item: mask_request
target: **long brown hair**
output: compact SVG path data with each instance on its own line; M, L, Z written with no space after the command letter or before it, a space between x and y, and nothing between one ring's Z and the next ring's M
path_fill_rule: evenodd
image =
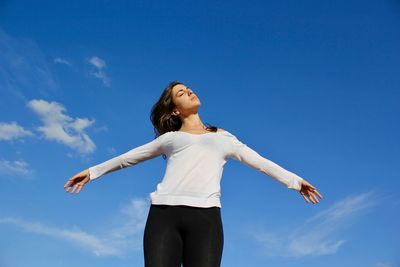
M175 106L172 100L172 89L175 85L182 84L182 83L176 80L169 83L162 93L158 100L153 106L151 110L150 119L153 125L156 138L161 135L167 132L172 131L177 131L182 127L182 122L179 116L175 116L171 114ZM216 133L217 127L209 124L208 122L204 124L208 127L206 129ZM165 155L162 156L165 158Z

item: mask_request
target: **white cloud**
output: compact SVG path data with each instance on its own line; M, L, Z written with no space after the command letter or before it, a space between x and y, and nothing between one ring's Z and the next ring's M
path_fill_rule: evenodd
M99 69L107 68L106 67L106 65L104 60L98 57L95 56L93 57L89 60L90 63Z
M60 64L70 65L72 64L68 61L62 58L58 57L57 56L54 60L54 62Z
M40 100L33 99L26 105L38 114L43 123L43 126L38 127L37 130L43 133L45 138L49 140L53 140L66 145L82 153L92 153L95 149L95 145L88 135L84 131L84 129L92 125L96 120L90 120L86 118L78 118L74 119L65 114L66 109L62 104L52 101L51 103L44 100Z
M119 221L124 222L118 226L111 229L108 233L112 240L116 240L117 239L126 240L132 236L135 236L142 233L146 219L149 206L149 201L144 199L134 198L136 199L131 199L129 203L120 210L121 214Z
M108 87L110 86L110 79L106 74L104 70L106 68L106 64L104 60L98 57L94 56L88 60L88 62L95 68L89 73L92 75L101 80L102 80L103 84Z
M106 226L102 234L93 234L80 230L76 227L73 229L65 229L58 227L47 225L43 223L30 221L11 217L6 217L0 218L0 224L9 224L17 226L28 232L51 237L70 242L84 249L88 250L96 256L121 256L132 250L136 251L140 249L142 245L142 236L149 207L149 203L148 199L134 198L126 206L121 209L120 213L117 217L117 226Z
M46 225L42 223L38 222L26 221L21 219L10 217L0 218L0 224L12 224L17 226L28 232L52 237L61 239L66 241L70 241L84 248L90 249L95 255L104 256L117 255L118 251L107 243L106 240L102 240L102 239L93 235L87 233L78 229L63 229Z
M33 136L33 133L28 130L26 130L15 122L8 123L0 122L0 140L6 140L8 141L14 139L18 139L27 136Z
M250 226L248 232L252 238L256 240L261 244L266 255L272 256L293 257L297 258L308 256L317 256L333 254L337 252L342 246L347 241L342 238L337 237L340 230L346 227L358 216L363 212L367 211L376 204L378 200L371 191L363 194L348 197L336 203L329 208L319 213L302 223L300 222L293 228L283 229L272 231L266 230L262 227L256 226Z
M3 174L13 175L24 176L28 176L34 173L34 171L30 169L29 168L29 164L26 162L22 160L9 161L5 160L0 160L0 173Z

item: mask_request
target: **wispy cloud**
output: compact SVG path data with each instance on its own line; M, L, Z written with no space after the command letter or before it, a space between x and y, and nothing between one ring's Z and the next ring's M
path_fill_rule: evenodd
M347 240L339 237L341 231L351 223L355 218L363 213L368 211L380 201L373 191L357 195L349 196L342 200L334 204L329 208L319 213L302 223L298 223L295 228L282 229L274 231L269 231L257 226L250 226L248 232L250 236L259 242L265 250L265 254L271 256L293 257L297 258L301 257L327 255L336 253Z
M106 87L109 87L110 85L110 78L106 75L105 70L107 66L104 60L98 57L94 56L87 61L91 64L91 65L93 68L90 73L92 75L101 80Z
M34 170L30 169L28 163L22 160L9 161L7 160L0 160L0 174L5 174L15 176L15 175L20 176L24 176L26 177L32 175L34 172Z
M141 240L144 227L146 220L149 207L149 198L135 198L130 200L128 204L121 208L120 213L117 217L115 225L107 231L107 239L112 240L114 244L120 244L121 249L125 250L129 248L133 248L135 250L140 250L142 247L142 240Z
M4 140L9 141L15 139L19 139L23 137L30 136L34 136L34 134L30 131L25 129L21 126L19 125L15 122L6 123L4 122L0 122L0 140Z
M146 218L149 207L149 200L141 198L134 198L125 206L120 210L120 214L117 215L115 225L107 226L101 234L93 234L80 230L76 226L71 229L66 229L37 222L11 217L6 217L0 218L0 224L10 224L21 228L26 232L47 236L69 242L89 251L97 256L121 256L129 251L141 249L142 243L141 237L143 232Z
M36 129L42 133L47 140L53 140L68 146L81 153L90 153L94 151L96 146L89 136L83 131L96 121L85 118L76 118L74 119L65 114L66 108L61 104L54 101L50 102L40 99L29 100L27 106L30 108L39 116L43 123L44 124Z
M67 60L59 57L55 57L57 58L54 58L54 63L61 64L69 65L70 67L71 63Z
M34 40L26 37L20 38L16 38L8 34L2 29L0 27L0 88L26 101L28 99L40 95L48 97L49 93L56 91L58 86L49 67L45 56Z
M100 69L102 69L106 67L105 61L102 59L98 57L95 56L93 57L88 61L97 68Z
M381 263L377 263L376 267L394 267L396 266L386 262L379 262Z

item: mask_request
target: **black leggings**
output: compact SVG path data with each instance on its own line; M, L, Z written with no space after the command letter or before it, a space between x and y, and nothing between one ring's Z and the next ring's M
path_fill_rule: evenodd
M160 205L151 204L145 227L143 240L145 267L180 267L183 262L183 267L220 267L223 247L223 229L220 211L220 207L214 207L206 208L178 205L180 206Z

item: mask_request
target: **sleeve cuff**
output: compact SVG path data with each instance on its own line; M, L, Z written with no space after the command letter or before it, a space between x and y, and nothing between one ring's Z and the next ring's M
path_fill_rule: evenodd
M302 181L304 180L303 178L296 176L298 177L295 177L292 183L288 188L291 189L298 191L300 191L302 186Z
M95 172L93 168L94 167L90 167L89 169L88 167L89 173L89 181L93 180L97 178L98 178L98 176Z

